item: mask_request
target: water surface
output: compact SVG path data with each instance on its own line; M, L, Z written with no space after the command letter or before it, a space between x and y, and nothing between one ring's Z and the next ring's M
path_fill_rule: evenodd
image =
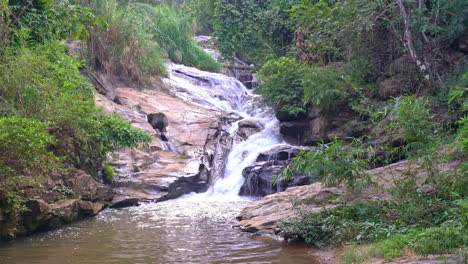
M273 237L261 237L245 233L231 226L236 223L235 217L244 207L253 201L249 198L245 198L198 194L164 202L143 204L138 207L105 210L96 217L75 223L47 233L36 234L18 241L0 246L0 264L22 264L43 263L51 264L74 263L119 263L126 264L149 263L301 263L316 264L310 247L300 244L290 244Z

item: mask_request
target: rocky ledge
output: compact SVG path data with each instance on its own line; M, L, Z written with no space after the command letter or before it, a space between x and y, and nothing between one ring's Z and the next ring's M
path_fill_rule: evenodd
M97 182L92 176L82 170L71 169L69 175L52 175L42 183L42 189L35 185L25 186L25 195L29 199L24 203L28 211L21 215L15 215L0 211L0 240L6 240L12 239L18 236L26 235L36 231L50 230L75 220L90 216L94 216L110 203L113 197L112 189L108 186Z

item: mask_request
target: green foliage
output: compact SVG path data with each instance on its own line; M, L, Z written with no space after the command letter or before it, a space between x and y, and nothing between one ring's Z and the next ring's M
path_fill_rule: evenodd
M51 124L29 119L14 116L12 117L4 117L0 118L0 176L1 180L14 175L30 176L31 172L41 174L45 174L55 167L55 165L59 160L53 153L46 150L56 143L56 139L47 133L47 128Z
M178 12L171 8L164 5L156 7L143 4L134 4L129 6L127 13L125 18L135 22L140 25L144 26L155 42L168 54L170 59L173 61L196 67L203 70L220 71L221 65L217 62L198 45L192 38L195 30L191 17Z
M57 193L65 197L72 197L76 195L74 191L73 190L66 187L58 188L59 187L56 187L52 188L52 191Z
M338 105L343 102L348 95L346 91L347 86L341 77L339 77L337 73L327 68L317 68L319 67L311 69L303 78L304 96L304 105L309 104L328 114L336 111Z
M218 0L216 6L213 23L214 25L215 34L218 38L218 48L225 57L229 59L236 53L244 59L249 60L253 59L260 62L269 57L268 55L284 56L287 46L292 42L293 36L293 23L288 18L289 14L285 11L290 9L297 1L295 0L269 0L265 1L253 0Z
M102 166L103 171L103 175L104 181L108 183L112 183L113 179L118 176L117 175L112 167L109 163L107 163Z
M360 187L370 182L368 176L364 171L369 166L369 160L366 156L370 149L365 149L361 148L361 142L355 139L351 144L345 147L343 141L339 140L335 137L331 143L325 144L320 144L311 151L303 151L297 156L292 159L291 164L287 165L281 172L279 176L275 178L275 182L282 177L289 179L293 173L305 173L311 176L317 177L317 179L329 185L338 185L345 182L349 187L355 187L358 182Z
M21 39L31 40L41 42L55 40L61 40L69 38L74 38L86 40L89 35L86 27L95 27L102 26L102 20L94 16L89 9L81 6L72 4L67 0L42 0L32 1L29 6L29 1L10 0L8 3L9 12L12 17L10 26L13 31L13 41L21 41ZM26 38L23 34L27 33Z
M382 6L383 1L367 1L363 0L341 1L311 1L305 0L294 6L291 12L293 20L300 26L297 32L303 37L302 41L301 50L311 56L309 60L315 62L325 64L331 61L335 61L344 59L346 55L345 53L354 54L352 49L347 50L346 47L354 48L360 45L367 39L368 33L370 36L375 24L375 18Z
M441 127L434 122L433 121L435 116L431 114L431 110L427 97L416 98L412 95L407 97L399 97L394 100L394 106L390 115L390 122L387 128L397 138L401 140L401 145L395 147L390 151L401 158L405 158L415 156L420 156L438 146L440 142ZM439 142L435 139L439 139Z
M431 206L424 209L429 213L423 217L414 214L410 211L405 211L405 207L392 202L382 201L356 202L351 205L333 209L325 209L318 213L312 213L302 210L298 211L297 217L280 222L281 236L290 239L300 239L319 247L330 245L337 245L349 240L358 242L371 241L379 241L371 254L389 259L401 255L401 250L409 245L417 254L442 254L467 245L468 241L467 233L468 225L466 218L466 199L447 201L442 201L433 205L434 200L427 198L420 198L425 203L419 206ZM404 218L399 217L403 215L408 215Z
M14 116L12 117L0 117L0 199L7 203L3 205L8 207L10 211L15 212L25 211L27 209L22 205L23 199L21 195L23 192L21 186L34 183L34 177L40 175L44 176L50 171L59 169L58 165L61 160L52 153L47 150L56 143L56 139L47 133L47 128L51 124L29 119Z
M305 65L292 58L284 57L267 61L260 71L260 78L264 79L258 91L272 105L277 117L281 121L299 119L304 117L309 106L313 107L321 111L325 114L330 114L335 111L340 104L343 103L348 94L346 91L347 86L343 79L338 76L334 71L328 68L312 68Z
M221 66L193 40L193 27L190 17L177 12L173 9L164 5L158 6L135 2L130 2L122 4L114 0L99 1L93 0L90 5L96 14L102 16L109 26L107 30L103 32L95 30L91 31L91 37L88 43L88 53L93 69L102 70L120 77L124 80L143 85L151 75L167 75L163 59L167 57L174 61L206 70L219 71Z
M263 80L263 83L258 90L271 105L272 105L279 120L297 119L302 117L306 114L306 109L302 103L303 93L303 88L302 81L307 68L293 58L282 57L277 60L270 60L264 65L260 71L260 76Z
M119 147L136 147L151 141L151 137L141 130L132 129L130 123L122 121L116 116L109 116L94 107L94 89L79 72L80 63L65 54L64 47L56 43L46 43L32 47L4 48L0 53L0 133L0 173L0 185L3 189L2 196L6 196L10 207L17 211L22 209L21 187L30 184L35 177L49 173L53 169L59 172L65 172L59 167L65 163L92 173L100 170L107 153Z
M117 1L107 0L105 1L90 1L89 5L95 14L102 17L108 25L107 30L96 29L90 30L90 37L87 43L87 50L90 63L93 69L97 71L104 71L110 74L113 74L130 83L142 84L146 84L150 75L166 75L165 67L162 59L161 50L154 42L145 24L142 17L136 19L133 15L134 13L128 9L120 6Z

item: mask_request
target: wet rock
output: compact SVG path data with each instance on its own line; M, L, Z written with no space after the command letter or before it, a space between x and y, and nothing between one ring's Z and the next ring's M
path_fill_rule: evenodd
M304 148L285 145L281 145L273 148L272 149L259 154L254 164L245 168L242 173L245 181L240 190L239 194L247 196L263 196L278 192L282 192L287 188L293 186L299 186L306 185L311 183L311 177L304 174L295 174L291 175L291 179L287 181L283 179L279 179L275 184L271 184L284 167L289 164L292 158L299 154Z
M240 222L236 226L247 232L272 233L278 233L279 229L276 227L276 223L280 220L286 219L295 216L296 212L295 207L301 207L311 211L319 211L325 208L332 208L337 206L338 197L343 193L339 189L327 187L321 183L314 183L314 184L303 186L291 187L282 192L269 195L255 202L243 209L237 218Z
M79 201L78 203L79 213L80 215L85 216L93 216L98 214L103 208L103 204L101 203L95 203L88 201Z
M252 119L247 119L239 122L239 128L236 135L241 141L245 140L252 135L261 131L264 129L264 125L260 122L258 120Z
M153 128L158 130L161 132L165 132L169 122L167 116L162 113L152 113L147 116L148 120L148 121Z
M135 206L139 205L139 203L140 199L132 197L117 197L110 203L112 203L111 208L119 208Z
M267 151L260 153L256 160L256 162L268 161L286 161L291 159L298 155L302 150L307 150L307 148L293 146L287 145L279 145Z
M290 122L282 122L280 125L280 132L286 142L299 145L303 142L305 132L309 129L309 123L306 121L292 121Z
M239 195L250 196L263 196L283 191L287 188L293 186L299 186L306 185L311 183L311 177L301 174L293 174L290 180L279 179L277 183L273 184L272 183L276 177L280 174L281 170L290 162L286 161L281 161L269 161L257 162L253 165L247 167L243 170L242 175L245 179L245 181L240 190Z

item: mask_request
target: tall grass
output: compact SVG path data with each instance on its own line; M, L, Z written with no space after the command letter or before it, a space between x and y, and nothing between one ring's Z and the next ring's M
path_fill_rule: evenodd
M98 0L87 3L95 14L102 17L108 26L108 29L91 29L88 41L88 54L92 68L98 70L121 77L121 79L140 84L150 75L166 75L166 73L160 48L153 41L145 27L143 27L140 21L134 21L127 16L128 9L119 5L117 1L106 1Z
M136 21L138 25L142 25L151 36L161 49L165 51L171 60L177 62L182 63L189 66L193 66L203 70L215 71L219 71L221 65L217 62L198 45L192 38L196 31L196 24L193 19L189 16L184 15L165 5L153 6L141 3L135 3L127 5L127 12L125 18L129 20Z
M150 75L166 75L163 58L169 58L173 61L205 70L220 71L220 65L197 44L192 38L195 26L190 17L178 13L173 9L165 5L159 5L118 1L114 0L91 0L84 4L92 8L95 14L102 17L108 25L107 29L96 30L92 28L88 44L88 53L93 68L97 70L103 70L108 73L114 74L132 82L141 83Z

